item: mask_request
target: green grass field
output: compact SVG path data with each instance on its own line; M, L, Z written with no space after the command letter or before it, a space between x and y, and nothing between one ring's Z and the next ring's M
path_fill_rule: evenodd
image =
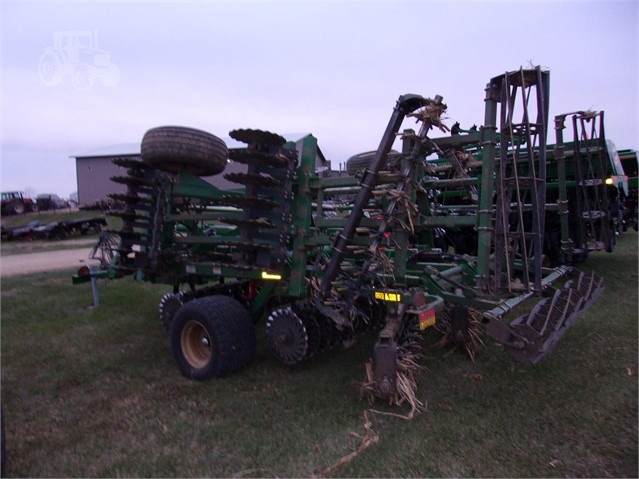
M249 368L228 378L196 383L181 376L173 362L169 342L158 319L157 304L166 287L135 283L129 278L100 284L100 306L93 309L90 285L71 286L70 271L3 279L1 290L1 368L9 476L52 477L168 477L172 476L299 477L318 475L360 446L365 413L369 408L406 414L405 410L360 401L354 382L364 379L364 364L372 352L375 335L364 336L350 349L333 351L295 367L285 367L269 356L260 324L257 361ZM638 294L637 232L629 231L621 237L614 253L593 253L581 269L593 269L605 277L605 294L589 309L543 362L537 366L515 365L499 346L491 343L474 364L457 354L439 349L427 349L418 394L428 410L410 421L367 412L377 441L329 473L335 477L637 477L637 412Z

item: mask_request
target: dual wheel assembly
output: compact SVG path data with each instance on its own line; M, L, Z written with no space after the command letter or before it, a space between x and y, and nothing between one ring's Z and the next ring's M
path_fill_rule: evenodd
M182 374L190 379L201 380L224 376L240 370L252 363L256 354L256 336L254 323L245 306L232 297L219 294L189 300L183 292L165 294L160 301L159 310L160 320L169 334L173 355ZM347 331L339 332L329 319L315 314L307 307L295 305L277 309L270 314L266 323L266 340L273 354L281 363L292 365L329 349L345 340L350 339L379 325L381 316Z

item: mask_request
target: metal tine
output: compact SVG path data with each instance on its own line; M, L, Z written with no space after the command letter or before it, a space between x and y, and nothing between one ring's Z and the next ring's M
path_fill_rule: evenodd
M532 328L542 337L546 335L546 331L549 324L553 318L553 311L560 311L560 320L552 322L553 329L556 329L565 315L565 310L566 304L559 308L557 303L563 298L561 298L562 290L557 290L549 302L548 301L544 301L537 306L530 314L528 320L525 322ZM542 327L537 329L533 323L543 314L545 317Z
M603 278L597 275L593 271L587 275L583 273L580 275L579 280L575 289L583 296L585 305L588 305L602 293L603 289Z
M562 323L567 329L575 322L581 312L583 300L583 298L575 289L565 288L561 290L565 297L566 303L564 306L564 313L562 319Z
M603 277L598 276L593 272L590 277L589 290L589 296L584 298L584 309L600 296L604 289L603 286Z
M149 220L148 216L147 216L130 211L113 211L109 213L110 216L119 217L123 219L128 221L141 220Z
M565 325L565 320L570 304L569 298L570 296L570 291L562 290L558 290L555 294L547 317L546 326L551 322L552 330L556 331ZM564 292L567 292L568 298L564 298ZM545 335L545 330L541 332L542 336Z
M143 162L138 160L134 160L122 157L117 157L112 160L112 163L116 165L131 169L142 170L148 170L149 166Z
M527 335L532 342L526 360L534 364L540 361L552 348L572 325L582 310L582 297L576 290L569 288L555 290L553 297L542 301L535 307L526 320L522 316L510 324L519 330L523 326L528 329Z
M579 278L579 281L576 288L584 298L589 299L591 293L592 283L592 275L587 279L586 274L582 273Z
M585 273L583 272L579 272L579 275L575 278L571 279L565 283L564 288L567 289L572 289L576 291L581 292L582 290L582 286L585 275Z
M571 297L576 297L574 308L573 306L573 311L566 320L567 327L571 327L576 321L579 317L582 311L586 306L584 298L577 291L573 289L567 289L570 293Z
M156 183L152 179L148 179L144 177L128 176L111 176L110 179L113 182L127 185L135 187L147 187L152 186ZM146 191L151 191L147 189Z
M534 320L540 317L540 313L544 307L548 304L550 298L546 298L537 303L530 313L528 317L525 321L520 321L526 324L534 330L537 331L537 329L532 324ZM515 320L510 324L515 324ZM516 322L519 323L519 321Z
M543 345L542 350L545 354L550 350L576 321L580 314L582 309L582 298L577 291L570 289L564 289L562 290L567 296L566 308L561 322L557 324L557 328L555 332L549 336ZM575 300L574 303L570 300Z
M282 186L282 182L274 177L257 174L239 173L227 173L222 176L229 181L240 184L249 185L253 185L269 187L278 187Z

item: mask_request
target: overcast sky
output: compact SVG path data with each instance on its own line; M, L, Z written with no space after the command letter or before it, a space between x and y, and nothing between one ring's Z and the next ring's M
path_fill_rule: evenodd
M67 198L77 187L74 154L122 143L139 143L145 131L159 125L181 125L204 129L222 138L235 128L259 128L279 133L308 132L316 136L325 155L336 167L351 155L376 148L399 94L412 93L433 97L440 93L448 105L449 125L458 120L464 128L483 123L484 87L490 78L523 66L538 65L550 69L550 115L584 109L605 110L606 135L620 148L638 149L638 5L637 1L489 2L326 2L247 2L243 1L145 2L34 2L2 0L2 191L27 189L34 193L56 193ZM40 75L39 64L45 52L55 50L54 35L64 38L71 31L92 31L97 37L98 47L111 55L89 85L77 71L74 85L71 67L57 79ZM549 124L550 140L554 142L553 123Z

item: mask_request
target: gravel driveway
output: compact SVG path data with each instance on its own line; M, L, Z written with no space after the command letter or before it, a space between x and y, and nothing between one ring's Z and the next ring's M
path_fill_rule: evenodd
M77 270L82 264L99 265L98 261L88 259L92 249L91 245L83 248L38 252L23 254L15 254L0 257L0 277L4 277L22 275L40 272L68 269L72 271Z

